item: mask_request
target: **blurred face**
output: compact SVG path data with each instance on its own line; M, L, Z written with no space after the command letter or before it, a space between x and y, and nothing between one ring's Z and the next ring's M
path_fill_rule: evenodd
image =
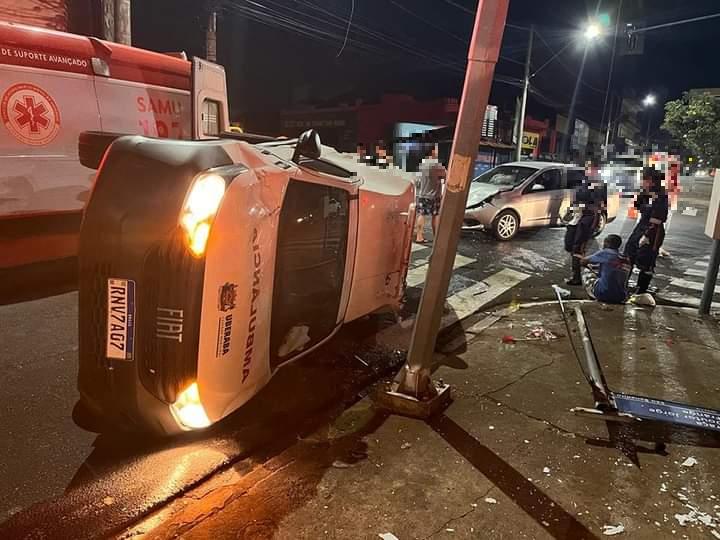
M437 146L434 146L431 150L431 156L433 159L437 159L438 157L438 150Z

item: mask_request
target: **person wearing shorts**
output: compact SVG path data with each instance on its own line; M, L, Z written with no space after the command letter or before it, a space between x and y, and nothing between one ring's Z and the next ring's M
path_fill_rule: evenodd
M446 168L437 160L437 146L433 145L431 150L420 166L419 176L416 188L416 242L425 244L424 231L426 220L430 218L434 237L436 233L446 174Z

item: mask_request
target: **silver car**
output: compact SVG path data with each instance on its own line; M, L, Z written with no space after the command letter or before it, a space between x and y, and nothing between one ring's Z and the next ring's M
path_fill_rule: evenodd
M571 204L574 190L584 181L585 173L583 168L567 164L548 162L524 161L503 164L488 171L473 180L470 188L463 225L464 229L480 229L490 231L498 240L505 241L512 239L520 229L564 224L563 217ZM619 205L617 194L614 190L612 194L608 194L607 211L603 213L598 229L602 230L607 222L615 219Z

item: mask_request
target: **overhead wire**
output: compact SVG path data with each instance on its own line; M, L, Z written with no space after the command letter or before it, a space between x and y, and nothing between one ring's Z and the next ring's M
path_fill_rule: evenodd
M353 18L355 9L355 0L351 0L351 10L343 43L339 51L336 56L336 58L339 58L344 50L347 43L348 38Z

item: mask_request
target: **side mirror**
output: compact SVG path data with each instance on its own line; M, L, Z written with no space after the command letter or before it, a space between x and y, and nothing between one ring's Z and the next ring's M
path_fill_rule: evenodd
M84 166L96 170L98 169L107 149L115 140L124 134L91 131L81 132L78 139L78 154L80 163Z
M321 153L321 143L319 135L315 130L311 129L302 133L298 138L292 158L293 162L298 163L301 156L307 157L311 159L316 159L320 157Z
M532 191L534 192L541 191L545 190L545 186L542 184L536 183L532 185L531 190Z

